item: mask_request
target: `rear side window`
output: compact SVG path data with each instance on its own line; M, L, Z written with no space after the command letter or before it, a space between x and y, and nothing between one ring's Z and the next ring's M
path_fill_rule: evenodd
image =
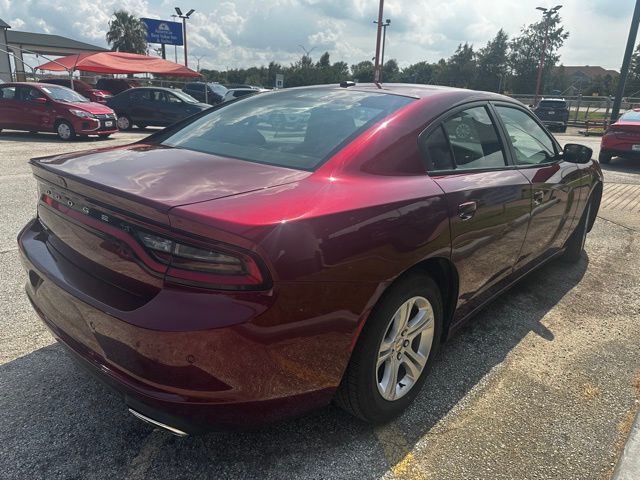
M556 109L566 109L567 105L565 101L561 101L541 100L538 106L539 108Z
M454 165L449 144L442 126L439 126L435 131L430 134L424 144L424 148L430 161L429 170L450 170L454 168Z
M515 108L500 106L496 106L496 110L504 125L515 153L515 162L520 165L530 165L554 161L556 157L556 151L552 140L543 129L530 115L519 109Z
M156 137L164 145L256 162L306 170L314 170L322 163L342 144L398 109L412 102L412 98L375 92L364 92L342 89L309 89L298 91L294 90L263 94L224 106L194 120L178 130L171 130Z
M427 153L433 170L462 169L466 170L500 168L506 166L506 157L495 126L485 107L474 107L462 111L445 120L440 127L430 134L422 147ZM449 153L444 145L446 141Z

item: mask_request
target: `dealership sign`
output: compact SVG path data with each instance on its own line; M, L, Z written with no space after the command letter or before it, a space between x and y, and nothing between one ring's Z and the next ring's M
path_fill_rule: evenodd
M173 45L183 45L183 41L182 24L178 22L165 21L161 20L145 18L139 18L146 25L146 42Z

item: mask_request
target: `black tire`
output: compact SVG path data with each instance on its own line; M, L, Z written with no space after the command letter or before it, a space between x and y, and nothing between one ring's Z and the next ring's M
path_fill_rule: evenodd
M559 129L560 133L566 133L567 129L567 126L564 126Z
M566 262L574 263L578 262L582 257L587 233L588 233L592 202L590 198L586 205L581 218L576 228L567 241L563 258Z
M613 156L610 152L604 151L600 151L598 159L601 164L608 164L610 163Z
M143 130L147 128L147 125L144 123L137 123L136 125L138 128Z
M129 116L125 114L118 114L117 117L117 125L119 130L127 131L132 129L134 124Z
M56 123L55 127L56 133L61 140L66 141L70 141L75 139L76 135L75 131L71 123L65 120L61 120Z
M110 137L111 134L99 134L98 137L102 139L106 139Z
M425 380L440 346L440 338L442 333L443 313L441 295L436 283L426 274L411 274L400 280L385 293L372 312L361 334L341 383L336 393L335 403L349 413L365 421L372 423L385 423L397 416L405 410L418 394ZM403 396L393 401L385 400L378 388L380 369L385 367L376 367L377 360L382 340L389 335L391 322L399 308L407 301L417 296L427 299L433 310L433 338L431 347L426 356L426 362L418 378ZM392 355L396 355L394 349Z

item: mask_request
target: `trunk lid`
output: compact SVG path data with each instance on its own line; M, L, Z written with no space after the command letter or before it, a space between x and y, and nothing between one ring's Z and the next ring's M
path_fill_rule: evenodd
M72 190L83 190L85 186L108 195L110 205L135 203L146 206L158 212L165 213L173 207L212 200L298 181L310 175L309 172L262 164L158 145L135 144L127 146L32 159L34 173L50 182L56 183Z

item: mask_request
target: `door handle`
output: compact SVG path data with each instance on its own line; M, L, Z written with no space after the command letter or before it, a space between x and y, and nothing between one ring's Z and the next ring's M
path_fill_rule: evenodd
M535 191L533 195L533 200L535 205L541 205L544 199L544 191L538 190L539 191Z
M461 203L458 207L458 216L463 220L468 220L472 218L475 214L477 209L477 202L473 201Z

